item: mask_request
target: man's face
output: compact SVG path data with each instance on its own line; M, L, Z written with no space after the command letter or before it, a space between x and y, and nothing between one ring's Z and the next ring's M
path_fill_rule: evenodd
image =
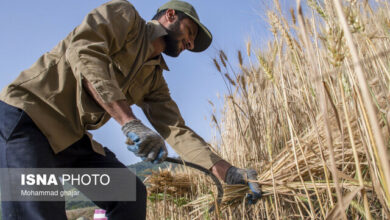
M194 48L194 41L196 37L198 30L198 25L189 18L184 18L181 20L177 19L172 23L166 27L167 33L168 33L164 38L166 46L164 52L167 56L177 57L182 51L186 49L190 50Z

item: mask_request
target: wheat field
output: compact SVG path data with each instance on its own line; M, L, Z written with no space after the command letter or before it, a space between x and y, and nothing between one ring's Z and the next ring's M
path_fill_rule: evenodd
M211 181L200 173L185 167L179 170L155 172L149 179L149 185L154 182L154 189L149 191L148 219L390 219L390 168L389 164L390 100L390 2L385 0L370 1L366 0L296 0L296 6L287 13L281 10L279 0L275 0L266 15L273 38L265 48L253 48L250 42L245 42L247 51L238 51L237 57L227 57L222 49L213 61L217 71L225 82L227 90L221 116L211 115L213 127L218 133L212 146L218 154L237 167L251 167L259 172L258 180L265 195L257 204L252 206L245 203L246 186L224 186L225 194L222 203L215 212L208 213L208 206L214 202L216 190ZM156 178L174 180L175 186L158 183Z

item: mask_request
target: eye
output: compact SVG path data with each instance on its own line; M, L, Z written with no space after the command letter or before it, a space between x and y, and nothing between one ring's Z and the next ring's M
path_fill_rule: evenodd
M188 32L191 37L193 34L192 30L188 27L187 28Z

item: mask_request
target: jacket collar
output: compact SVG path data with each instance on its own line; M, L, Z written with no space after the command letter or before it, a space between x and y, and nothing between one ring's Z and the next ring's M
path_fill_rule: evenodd
M148 47L148 54L152 53L154 50L154 49L151 43L152 42L159 37L160 37L164 36L168 34L164 27L156 20L150 20L152 21L148 21L146 25L147 27L147 36L149 44ZM156 58L158 62L157 66L158 65L160 65L162 69L169 71L169 69L162 55L161 54Z
M152 21L148 21L146 25L147 25L148 36L150 40L151 41L152 41L159 37L164 36L168 34L165 28L156 20L150 20Z

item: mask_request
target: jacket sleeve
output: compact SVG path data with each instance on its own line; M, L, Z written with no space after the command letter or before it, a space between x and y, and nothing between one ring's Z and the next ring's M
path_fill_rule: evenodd
M200 165L209 170L214 164L222 159L212 151L204 140L186 125L181 115L177 105L172 99L167 85L161 73L157 77L154 90L150 94L145 97L141 106L146 116L153 126L160 134L174 149L184 160Z
M65 55L67 60L71 67L76 79L86 78L92 85L105 103L126 99L119 87L114 74L108 69L111 62L110 56L121 49L130 35L135 34L141 19L134 7L129 2L122 0L114 0L103 5L93 10L86 16L82 22L73 32L73 36L67 50Z

